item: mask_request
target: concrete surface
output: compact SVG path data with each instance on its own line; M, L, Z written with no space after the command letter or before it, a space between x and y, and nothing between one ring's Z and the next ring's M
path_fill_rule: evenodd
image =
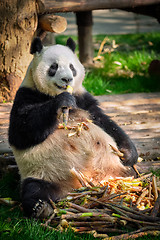
M100 34L119 34L138 33L160 31L160 25L156 19L154 18L142 15L138 15L134 13L124 11L120 10L113 9L111 10L97 10L93 11L93 23L94 21L93 30L93 35ZM59 13L57 14L66 17L68 25L66 31L61 34L68 35L76 35L77 33L77 27L76 23L75 14L73 13Z

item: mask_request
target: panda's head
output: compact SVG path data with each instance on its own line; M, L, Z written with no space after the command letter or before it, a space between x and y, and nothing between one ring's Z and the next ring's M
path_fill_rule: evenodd
M78 59L74 52L76 46L73 40L70 37L67 41L66 46L60 45L55 45L47 47L43 46L41 41L39 38L35 38L31 45L31 53L34 57L28 69L26 76L22 85L28 87L35 88L40 92L54 96L66 90L67 86L70 85L73 89L74 93L78 92L82 90L83 92L82 82L84 78L85 74L84 68Z

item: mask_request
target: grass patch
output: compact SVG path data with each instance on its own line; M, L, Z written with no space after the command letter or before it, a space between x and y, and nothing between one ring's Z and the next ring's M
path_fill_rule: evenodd
M151 77L148 73L148 68L151 61L155 59L160 59L160 54L159 50L160 46L160 33L143 33L141 34L113 35L108 36L108 39L103 50L108 49L108 53L102 54L103 58L103 61L99 61L102 66L98 68L93 68L86 71L86 76L83 84L88 91L95 95L112 94L119 94L137 92L155 92L160 91L159 77ZM96 56L98 52L101 43L105 37L105 35L98 35L93 37L94 47L94 55ZM64 45L68 37L68 36L57 36L56 42ZM113 48L113 40L117 46L116 48ZM73 39L77 42L77 39L74 35ZM78 53L78 46L76 50Z

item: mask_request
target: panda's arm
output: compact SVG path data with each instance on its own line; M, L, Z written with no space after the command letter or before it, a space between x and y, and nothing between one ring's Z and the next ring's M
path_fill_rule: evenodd
M99 126L108 134L115 140L120 151L124 152L124 164L127 165L132 165L137 162L138 155L135 147L128 135L112 120L105 114L99 106L99 104L97 100L91 95L87 92L86 92L82 95L80 95L76 96L76 102L78 107L88 111L89 112L94 123Z
M36 91L30 89L25 87L23 87L18 90L12 109L10 117L9 136L9 143L19 149L25 149L29 147L34 146L42 142L47 138L50 133L52 133L57 125L57 117L58 109L64 106L68 106L68 105L73 107L74 103L71 95L66 92L59 95L55 97L51 97Z

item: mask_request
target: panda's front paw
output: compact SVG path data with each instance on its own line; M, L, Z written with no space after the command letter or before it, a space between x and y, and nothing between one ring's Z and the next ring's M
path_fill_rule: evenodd
M120 159L123 161L123 165L128 166L132 166L137 163L138 158L138 154L136 149L134 148L130 149L130 150L128 149L120 148L120 151L125 155Z
M68 92L64 92L56 96L58 110L60 108L75 108L77 107L75 97L69 93Z
M53 212L54 211L50 204L45 201L44 201L40 199L39 198L38 202L37 202L32 210L33 210L32 217L35 218L45 218L51 215Z

